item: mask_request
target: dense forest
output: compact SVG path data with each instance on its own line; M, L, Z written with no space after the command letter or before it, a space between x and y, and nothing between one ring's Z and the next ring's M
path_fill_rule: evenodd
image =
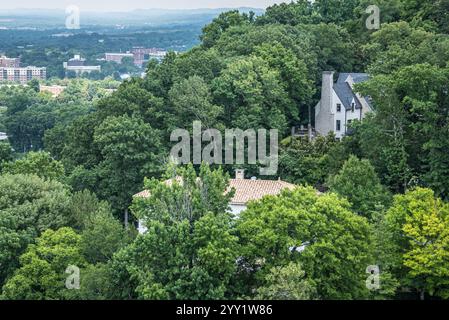
M73 79L69 90L56 99L39 92L33 85L0 89L0 129L8 134L9 142L0 142L0 286L2 299L419 299L449 299L449 97L449 48L448 25L449 1L395 0L301 0L270 7L262 16L234 11L224 13L203 28L200 44L183 54L170 53L160 64L153 60L147 67L147 76L123 82L112 95L103 90L116 84ZM253 202L235 219L226 211L232 194L226 192L233 166L176 166L169 161L170 133L177 128L191 129L196 119L209 128L278 129L282 140L280 154L279 178L299 186L294 190ZM372 98L375 112L352 125L352 134L339 141L332 134L311 140L290 137L291 127L308 123L309 110L319 101L322 71L370 73L370 80L356 86L361 94ZM65 269L72 264L82 269L80 290L65 289ZM381 29L366 29L366 8L374 3L381 8ZM372 291L366 284L368 265L380 268L380 287ZM139 236L131 223L138 219L145 221L149 231ZM132 198L145 188L152 191L149 198ZM184 183L167 184L162 181L179 175ZM248 176L257 176L257 166L246 166ZM289 247L307 244L303 252L290 252ZM130 212L129 224L123 223Z

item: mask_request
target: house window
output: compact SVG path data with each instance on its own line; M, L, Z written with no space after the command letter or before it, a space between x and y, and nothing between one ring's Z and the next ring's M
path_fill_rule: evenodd
M351 108L353 114L355 110L355 104L354 101L351 105Z
M348 120L347 123L348 126L350 126L352 122L352 120Z
M337 112L341 112L341 104L337 104Z
M341 122L342 121L338 120L336 122L336 131L341 131Z

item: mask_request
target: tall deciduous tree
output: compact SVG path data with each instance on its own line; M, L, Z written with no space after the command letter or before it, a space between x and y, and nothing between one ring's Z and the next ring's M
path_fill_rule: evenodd
M314 286L312 281L307 280L305 271L302 268L300 264L291 263L284 267L276 267L271 269L269 274L265 278L266 282L264 286L257 289L257 294L256 299L265 300L310 300L315 298L316 294L316 289Z
M324 299L355 299L365 297L367 293L365 285L365 271L371 259L370 238L370 229L366 219L357 215L350 211L350 203L334 194L328 194L318 195L316 189L299 187L292 191L288 191L277 197L269 196L257 202L250 203L247 210L242 213L237 225L243 247L243 262L241 260L240 277L245 278L246 290L251 290L251 282L256 284L268 274L271 268L285 266L292 262L297 262L301 263L308 279L316 284L318 297Z
M288 116L296 118L298 113L297 107L289 97L281 81L280 75L277 70L270 68L269 64L264 60L256 56L239 59L228 65L228 68L222 72L221 76L215 79L213 85L214 96L218 105L224 106L225 123L234 128L246 129L251 128L255 129L264 128L277 129L281 132L286 132Z
M335 139L335 135L331 134L325 137L320 136L310 142L307 138L293 138L285 142L281 149L279 158L280 162L280 175L286 180L299 185L308 185L313 186L319 189L324 189L325 182L329 174L336 174L340 169L348 156L346 151L339 142Z
M313 23L317 23L321 21L322 17L319 16L314 8L313 3L308 0L297 0L289 3L285 3L275 4L272 6L267 8L265 15L257 18L256 23L259 24L272 24L276 23L292 25L304 24Z
M304 122L304 120L308 121L307 107L312 103L312 98L315 92L312 78L309 73L306 62L296 55L294 51L288 48L283 47L279 42L269 43L271 44L266 43L260 46L255 49L255 55L261 57L268 62L271 68L277 69L290 97L299 110ZM295 120L298 121L295 117L295 113L293 114L288 114L289 118L289 125L296 125Z
M52 180L61 180L64 176L64 166L60 162L53 159L49 153L43 152L31 152L26 154L24 158L17 160L13 162L5 163L3 166L2 173L15 174L23 174L36 175L42 178Z
M208 86L203 79L197 76L193 76L174 84L169 93L169 100L173 106L174 115L171 120L174 128L191 128L193 121L201 121L206 128L217 128L219 124L218 121L223 112L223 108L212 104L212 98L210 90Z
M362 93L372 96L376 106L376 115L361 126L358 133L361 137L360 141L364 154L375 166L382 180L394 190L402 191L410 187L412 175L435 190L438 196L448 198L449 186L447 178L449 159L445 147L449 142L446 132L448 128L448 86L449 72L447 68L439 68L426 63L414 65L402 68L391 75L376 76L371 81L360 85Z
M337 175L330 177L327 183L331 191L337 193L342 196L347 198L351 202L353 210L357 213L370 219L376 210L381 210L389 207L389 195L387 190L381 183L373 167L368 160L359 160L356 156L351 156L345 163L342 169Z
M440 199L436 198L433 191L429 189L417 188L416 190L395 197L393 205L387 213L386 222L392 237L396 258L395 273L403 286L414 288L422 300L428 295L449 298L449 284L448 280L449 274L449 205Z
M20 258L20 262L21 266L7 282L3 287L3 297L12 300L43 300L68 299L76 297L76 294L70 291L66 286L66 280L69 275L64 273L69 266L75 266L82 269L86 264L81 248L81 236L75 233L75 231L69 228L62 228L55 231L47 230L37 239L36 244L31 244L26 251Z
M2 169L3 162L8 162L12 160L13 160L13 154L11 146L9 143L10 142L0 142L0 173Z
M364 54L369 60L368 72L372 75L376 74L390 74L395 72L399 69L408 66L421 63L428 63L440 67L445 67L449 57L449 53L447 49L449 45L449 39L445 36L432 33L419 28L415 28L405 21L401 21L384 25L381 29L375 32L371 36L370 41L363 45Z
M125 116L107 118L95 131L94 136L94 141L101 153L103 159L95 169L98 179L98 189L96 190L102 199L106 199L111 204L113 209L117 212L123 212L129 205L134 194L140 191L143 185L143 180L144 176L157 173L163 160L162 156L157 157L161 148L159 132L138 118Z
M18 265L18 258L24 251L29 243L33 243L35 238L48 229L56 229L73 223L70 208L70 193L67 187L58 182L52 181L46 181L36 176L30 175L11 175L8 174L0 176L0 266L0 283L1 285Z
M95 264L108 262L118 250L126 246L132 239L132 233L127 233L122 223L113 216L109 208L102 208L93 214L86 223L85 227L81 234L82 238L81 245L84 256L89 263Z
M237 10L226 12L221 14L209 24L203 28L203 32L201 38L203 45L207 48L212 47L215 43L226 30L233 26L237 26L247 24L251 22L249 16L240 14Z
M125 278L125 291L135 297L143 299L222 299L227 297L231 277L235 271L237 255L237 239L233 234L233 223L227 210L230 194L226 194L228 179L221 170L211 171L208 166L203 165L198 176L191 165L185 169L178 169L175 174L180 178L166 182L158 182L154 180L146 185L151 195L146 199L136 199L133 210L149 230L129 246L116 255L114 265L125 270L115 270L116 279L121 287Z

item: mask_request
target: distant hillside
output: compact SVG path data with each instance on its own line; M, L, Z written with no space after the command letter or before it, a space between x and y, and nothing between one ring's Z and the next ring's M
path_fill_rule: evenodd
M135 10L128 12L81 12L81 24L85 26L108 26L112 25L139 26L183 25L187 24L204 25L208 23L223 12L237 9L229 8L222 8L218 9L199 9L181 10L159 9L149 9ZM0 28L63 28L65 23L66 15L65 10L29 9L17 9L13 10L0 10ZM252 11L259 15L264 13L264 9L254 8L236 8L242 12L248 12Z

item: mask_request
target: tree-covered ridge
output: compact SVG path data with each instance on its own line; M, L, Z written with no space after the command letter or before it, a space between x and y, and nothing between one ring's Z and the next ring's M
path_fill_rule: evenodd
M235 11L224 13L203 29L200 45L183 54L170 53L161 63L150 62L145 79L135 78L121 84L115 92L106 94L92 82L82 81L57 99L36 92L31 88L2 88L1 105L8 107L0 117L12 144L0 142L0 282L3 299L346 299L447 298L449 277L448 206L449 191L448 116L448 69L447 0L429 1L302 0L271 7L260 17ZM200 120L206 128L279 129L281 141L279 174L271 179L281 178L299 185L295 190L253 202L237 218L229 216L228 180L233 166L167 166L171 131L179 127L190 131L194 120ZM371 97L376 112L352 125L352 134L339 141L332 135L311 140L290 136L291 127L308 124L309 111L319 99L322 71L370 73L370 80L355 87L362 95ZM68 293L61 286L66 264L78 263L82 275L80 290ZM366 6L377 3L381 10L381 30L370 30L365 28ZM366 285L368 265L380 268L380 288L371 291ZM141 219L149 231L137 237L132 223ZM149 198L132 197L144 188L150 191ZM30 270L37 273L32 282L23 275ZM165 180L181 177L182 183L167 184ZM256 166L247 166L248 174L257 176Z

